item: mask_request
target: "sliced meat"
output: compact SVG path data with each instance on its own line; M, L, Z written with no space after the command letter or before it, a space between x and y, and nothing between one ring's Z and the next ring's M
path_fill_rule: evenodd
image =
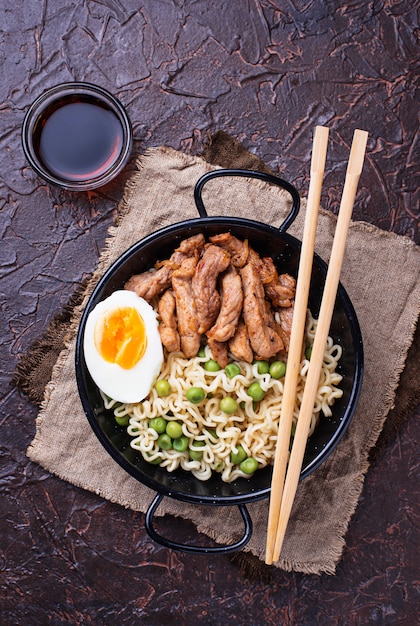
M266 295L270 300L275 308L284 307L289 307L295 295L296 282L294 278L287 274L278 275L277 269L272 258L267 256L262 258L252 249L250 249L249 256L249 262L252 263L257 270L261 281L263 283Z
M184 260L179 268L173 271L172 276L172 287L175 295L178 330L180 337L181 350L187 358L195 357L200 347L200 335L198 332L198 319L192 287L192 280L196 270L197 262L196 258L191 257Z
M252 348L257 357L264 359L269 359L283 349L284 345L282 340L276 330L268 325L268 321L264 289L257 270L254 264L250 262L245 265L240 271L244 292L243 315Z
M178 352L180 349L180 337L177 328L177 323L175 311L176 305L175 296L171 290L166 290L160 298L158 305L158 313L160 317L159 331L162 343L166 347L169 352Z
M205 239L204 234L200 233L186 239L182 240L179 246L175 251L171 258L175 262L181 263L184 258L193 257L198 258L201 254L205 244Z
M124 288L135 292L141 297L149 302L171 286L172 271L179 267L185 258L193 257L198 260L200 254L204 246L205 240L204 235L199 234L181 241L180 245L174 252L169 259L162 261L156 263L154 270L144 272L133 276L125 283Z
M205 250L197 265L196 271L192 280L192 285L199 325L198 330L199 333L205 333L214 323L220 310L220 296L216 288L216 285L219 274L225 270L229 265L230 261L230 257L228 253L220 247L213 245L209 245Z
M259 276L262 283L269 282L271 278L270 268L264 263L262 259L256 251L252 248L250 248L249 253L248 259L248 263L250 263L254 266L257 271Z
M279 323L277 323L276 319L275 319L273 310L268 300L265 300L266 317L265 315L265 317L267 326L275 330L279 335L281 338L281 327Z
M214 325L207 333L207 337L219 342L224 342L231 338L235 333L242 310L243 298L242 283L241 278L233 265L230 265L226 272L222 275L220 292L221 296L221 304L219 314Z
M287 308L281 308L277 314L279 321L280 330L280 334L284 343L285 348L284 352L286 353L284 355L287 359L287 354L289 350L290 345L290 341L292 326L294 311L294 302L291 307ZM306 333L305 333L302 341L301 358L304 356L306 348Z
M208 337L208 345L211 351L213 359L217 362L222 369L225 368L229 361L228 356L228 347L227 343L216 341L213 337Z
M171 284L172 271L170 267L165 265L156 270L148 271L141 274L134 275L124 284L124 289L134 291L138 296L143 298L148 302L168 288Z
M279 281L281 285L285 288L289 289L293 294L290 298L295 298L296 288L296 279L290 275L286 273L284 273L279 275Z
M295 296L296 281L293 277L287 274L283 274L279 276L277 270L271 257L265 257L262 259L264 267L262 282L263 282L266 295L270 300L275 308L286 307L290 307Z
M241 241L230 233L226 232L221 234L210 237L210 241L226 250L231 255L231 261L234 266L239 268L244 266L248 259L249 249L248 240Z
M290 344L290 340L292 325L294 310L294 305L289 307L280 309L279 314L279 320L280 334L282 338L286 351L288 352Z
M240 319L235 333L233 337L228 341L229 350L234 357L238 360L244 361L250 364L253 360L253 352L250 343L247 330L244 321Z

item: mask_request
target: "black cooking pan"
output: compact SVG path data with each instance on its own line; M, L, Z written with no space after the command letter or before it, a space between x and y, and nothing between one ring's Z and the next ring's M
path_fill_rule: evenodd
M147 531L154 540L170 548L193 552L231 552L241 548L251 539L252 523L245 504L269 497L272 469L268 467L257 471L251 479L240 479L228 484L223 482L217 474L205 482L196 479L192 474L181 469L169 474L164 468L147 463L140 454L130 447L130 438L125 429L116 424L112 412L104 409L102 399L88 372L83 355L83 338L87 317L96 304L123 286L130 276L140 273L153 266L158 259L167 259L183 239L199 233L209 236L228 231L243 240L248 239L251 246L262 255L272 257L280 272L297 276L301 243L286 231L298 214L300 202L298 193L292 185L274 176L248 170L215 170L203 176L196 184L194 196L200 217L170 225L144 238L125 252L106 272L91 295L82 317L77 338L75 367L80 398L88 420L97 437L113 459L131 475L158 493L147 511L145 522ZM330 331L335 343L342 345L343 353L338 369L343 376L342 384L343 396L334 403L332 417L322 419L308 442L300 478L305 478L327 458L342 437L355 411L361 387L363 368L363 351L361 334L355 311L345 290L340 283ZM184 502L208 505L238 505L246 528L241 539L228 546L201 547L177 543L158 534L153 525L154 513L165 495ZM227 176L239 176L259 179L286 189L292 197L292 208L282 225L278 228L253 220L237 217L209 217L202 201L202 189L210 179ZM316 318L319 311L327 267L320 257L315 254L309 299L309 307Z

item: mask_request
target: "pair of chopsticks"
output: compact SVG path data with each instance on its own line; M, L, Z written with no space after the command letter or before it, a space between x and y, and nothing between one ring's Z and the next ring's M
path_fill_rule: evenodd
M289 452L290 435L301 359L313 258L317 222L326 157L329 131L327 127L317 126L314 135L310 180L295 299L295 303L276 450L272 477L266 549L266 564L278 561L297 489L324 355L325 347L330 327L344 254L347 236L359 179L362 170L368 135L366 131L356 129L354 134L325 284L309 366L290 457Z

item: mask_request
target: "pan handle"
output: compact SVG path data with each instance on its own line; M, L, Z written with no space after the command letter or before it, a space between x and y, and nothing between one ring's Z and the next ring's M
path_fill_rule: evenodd
M227 546L217 546L205 547L179 543L170 540L157 533L153 526L153 516L164 496L163 494L158 493L155 497L148 509L145 518L145 524L146 530L150 537L156 542L170 549L186 552L200 554L207 554L228 553L240 550L248 543L251 537L253 528L252 521L246 506L242 504L238 505L241 514L244 522L245 531L241 539L234 543Z
M267 173L250 170L234 169L221 169L208 172L199 179L195 185L194 194L195 203L200 216L204 218L208 217L202 198L202 190L205 184L210 180L217 177L234 176L254 178L270 183L274 184L288 191L292 198L292 207L288 215L278 229L282 232L286 232L296 218L299 212L300 206L300 197L296 188L290 183L276 176Z

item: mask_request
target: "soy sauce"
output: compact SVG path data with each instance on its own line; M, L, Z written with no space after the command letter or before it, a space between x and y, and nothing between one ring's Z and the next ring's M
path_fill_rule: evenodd
M34 146L43 165L53 176L70 181L86 181L101 176L116 162L122 150L124 139L124 132L120 121L112 109L108 108L104 102L90 95L69 95L56 101L42 113L34 128Z

